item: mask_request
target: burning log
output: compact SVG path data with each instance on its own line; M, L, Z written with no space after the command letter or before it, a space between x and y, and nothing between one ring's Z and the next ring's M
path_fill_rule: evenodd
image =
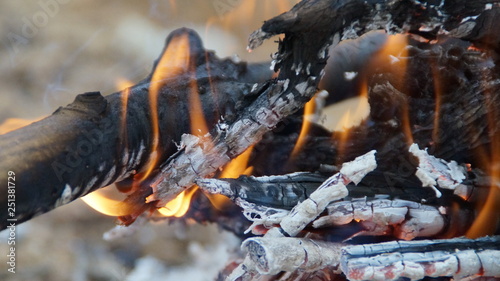
M274 34L283 33L287 34L275 58L275 69L281 69L278 80L262 83L263 77L256 77L254 68L227 61L217 61L212 54L205 52L199 39L189 34L188 39L176 39L176 46L189 42L189 65L163 65L165 60L158 60L154 73L139 85L104 98L97 93L89 93L78 97L73 104L56 112L53 116L20 130L2 136L2 170L18 170L18 211L15 218L21 221L70 201L111 182L128 178L133 175L143 183L141 188L133 188L136 193L130 200L139 202L147 195L152 207L161 206L179 192L193 184L195 179L212 174L222 165L262 138L263 134L276 126L278 122L299 109L314 93L326 61L328 46L374 29L385 29L391 32L406 31L433 38L440 33L469 40L480 46L490 46L496 43L491 26L497 18L497 0L478 3L446 1L439 6L421 2L409 2L379 1L367 3L355 1L303 1L291 11L266 22L262 28L251 37L249 48L254 48ZM189 132L196 134L200 128L180 117L188 116L188 94L178 94L193 88L194 81L203 92L212 93L201 96L203 108L197 111L203 112L209 126L203 133L211 131L211 145L199 137L185 136L181 141L181 135ZM176 72L176 79L166 84L150 80L170 74L164 72ZM29 191L32 179L46 179L33 192ZM149 100L150 89L157 89L158 97ZM133 210L134 216L149 207L143 206L138 210ZM214 93L230 93L213 99ZM126 125L118 126L122 122L120 116L126 117ZM180 142L181 150L177 153L175 141ZM219 126L215 126L221 115L225 117ZM16 158L30 159L29 163L22 163ZM52 145L51 149L40 150L48 144ZM196 69L194 78L188 69ZM180 130L170 133L172 126ZM26 144L13 147L11 143ZM167 42L180 36L173 35ZM44 142L40 135L48 136ZM320 13L323 17L310 16ZM153 122L155 114L160 118ZM154 109L150 114L148 105ZM6 193L0 197L5 201ZM128 137L121 137L125 131ZM122 109L125 102L127 110Z
M19 223L76 199L106 185L129 178L135 179L135 186L126 183L122 184L124 191L134 190L147 195L152 192L148 187L151 177L157 174L160 165L176 152L182 135L189 132L199 134L198 130L203 129L202 125L191 122L189 115L199 114L205 117L208 128L213 128L221 115L227 120L233 120L238 109L245 106L245 100L251 92L253 84L268 79L272 74L265 65L256 64L236 63L229 59L218 59L213 53L204 49L201 40L195 32L187 29L181 29L172 33L167 39L163 53L157 61L150 76L133 87L104 97L98 91L78 95L73 103L58 109L51 116L20 129L0 136L0 171L0 182L7 182L7 171L15 172L16 200L15 216L10 216L5 208L0 214L0 229L5 229L8 218L15 219ZM130 213L142 213L146 207L143 202L144 194L137 205L139 210L130 207ZM7 205L7 189L1 189L0 204ZM200 99L198 108L189 105L194 98ZM177 55L177 61L173 60L172 55Z
M374 29L385 29L391 32L401 32L405 31L432 36L445 33L458 38L464 38L482 44L497 43L490 41L494 31L489 27L485 28L476 27L476 22L494 22L499 9L492 9L494 3L499 1L487 1L481 4L476 3L448 1L439 6L424 2L411 3L394 1L374 1L376 2L315 0L301 2L290 11L268 21L257 31L251 35L248 49L255 49L266 39L274 35L283 33L287 35L280 44L279 50L274 56L274 70L281 70L277 81L262 85L255 85L261 95L235 122L223 122L223 129L213 134L214 144L204 149L194 149L197 145L197 140L184 144L194 148L178 155L176 160L165 166L152 184L153 193L147 200L166 202L181 190L194 184L194 179L210 175L219 167L243 151L249 146L259 141L265 132L275 127L277 123L303 106L314 94L326 62L328 46L337 44L342 40L355 37ZM469 16L478 16L474 20L470 20ZM194 163L194 167L185 163Z

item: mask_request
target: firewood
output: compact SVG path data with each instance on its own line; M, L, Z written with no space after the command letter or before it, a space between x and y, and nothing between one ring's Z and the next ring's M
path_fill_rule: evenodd
M167 81L152 81L152 75L130 88L104 97L97 91L78 95L73 103L60 108L47 118L20 129L0 136L0 182L7 183L7 171L13 171L15 175L16 207L14 216L9 216L5 207L0 214L0 229L5 229L8 218L15 219L19 223L83 196L90 192L114 182L143 174L149 158L158 157L151 176L157 174L159 166L178 150L176 143L180 142L183 134L195 131L188 118L190 93L194 81L203 107L203 113L210 129L216 125L221 115L231 121L236 111L245 104L254 83L264 81L271 77L271 71L262 64L248 65L244 63L236 63L229 59L218 59L213 52L204 50L201 40L193 30L179 29L168 37L164 51L168 48L171 41L182 36L188 36L191 66L182 75ZM152 151L153 136L152 113L150 107L149 88L156 83L162 83L158 95L158 146L161 151ZM130 210L131 213L144 211L144 197L151 193L148 179L143 179L137 192L144 195L139 199L138 210ZM7 189L0 191L0 203L7 206ZM159 58L153 70L158 66Z
M351 162L344 163L340 172L330 177L313 192L308 199L296 205L290 212L280 219L279 226L271 228L264 236L264 238L273 238L292 237L297 235L323 211L330 202L338 200L346 196L348 192L345 185L351 182L359 183L366 174L372 171L376 168L375 155L375 151L371 151L363 155L359 156ZM254 262L256 256L251 254L246 257L244 262L238 266L226 280L248 279L255 274L257 265Z
M358 36L372 29L385 29L390 32L409 32L432 38L437 34L445 34L469 40L479 46L496 46L494 25L498 19L498 1L445 1L440 5L432 5L424 1L411 2L387 1L343 1L311 0L301 2L290 11L268 21L250 39L250 48L255 48L265 39L275 34L286 33L275 57L275 69L281 70L277 80L268 82L249 68L226 60L219 63L209 54L211 79L205 68L199 66L196 70L205 73L197 82L200 88L210 92L207 80L218 81L214 87L218 92L230 93L214 100L202 94L204 111L214 144L202 148L196 138L186 137L181 141L181 134L191 132L188 123L175 119L186 115L185 95L190 79L185 76L162 89L158 99L159 103L173 106L159 106L160 125L160 146L162 150L158 155L158 162L150 179L133 196L137 202L147 195L152 207L160 206L186 187L191 186L196 178L208 176L229 160L262 138L263 134L276 126L279 122L303 106L315 91L326 62L328 46L342 40ZM130 90L127 117L127 139L119 137L121 100L127 95L125 91L103 98L99 93L89 93L78 97L72 105L62 108L50 117L25 128L0 137L2 170L18 170L17 194L18 202L16 217L19 222L68 202L102 186L140 172L151 155L151 134L151 120L148 110L147 91L151 76ZM200 39L190 35L191 55L198 65L203 64L205 56ZM225 117L220 127L215 128L220 112ZM237 112L225 106L237 105L246 108ZM181 142L182 151L171 157L178 150L173 142ZM196 163L198 170L190 169L189 163ZM2 194L1 201L5 203L6 194ZM148 206L133 211L137 214ZM228 68L218 67L226 63ZM176 132L171 132L171 128L177 128ZM32 182L44 178L43 182ZM171 93L167 88L175 88ZM192 162L194 154L197 159Z
M499 236L476 239L456 238L451 239L392 242L358 245L349 245L341 243L324 242L305 238L286 237L282 238L271 238L261 237L247 239L241 246L248 251L249 257L246 262L255 268L259 274L268 275L273 275L283 271L316 271L327 267L337 273L343 272L349 280L397 280L401 277L405 277L411 280L419 280L427 276L432 277L451 276L459 280L463 278L479 275L487 277L496 277L500 275L498 260L500 254L499 245Z
M265 39L278 34L285 33L285 39L280 43L279 50L274 56L274 69L280 72L277 80L269 84L255 85L261 95L235 122L223 122L223 129L213 135L214 144L204 149L197 148L197 140L183 144L191 149L176 156L177 160L165 166L152 184L153 193L147 200L165 203L181 190L194 184L195 179L213 174L215 170L230 159L261 139L265 132L275 127L277 123L302 107L314 94L326 62L328 47L345 39L354 38L372 29L385 29L390 32L412 32L422 34L422 30L433 30L429 35L446 34L459 38L463 38L479 43L484 43L487 37L494 32L491 26L483 28L476 27L475 21L495 21L498 9L493 9L493 3L498 4L498 0L481 3L462 1L448 1L437 6L426 2L377 1L373 2L355 1L311 0L300 2L290 11L265 22L263 26L250 36L249 49L257 48ZM193 163L198 169L191 168L186 163ZM478 17L471 21L472 14Z
M500 277L500 259L499 236L481 238L474 240L463 238L446 239L442 240L398 241L375 244L349 246L342 248L341 267L342 271L349 280L397 280L401 277L406 277L412 280L419 280L426 277L452 276L456 279L479 275L487 277Z

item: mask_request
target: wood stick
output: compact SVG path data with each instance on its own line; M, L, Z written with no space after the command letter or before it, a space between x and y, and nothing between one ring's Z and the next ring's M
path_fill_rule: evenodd
M241 247L247 251L251 261L254 263L259 274L271 275L276 274L282 271L293 271L297 270L312 271L321 269L327 266L340 265L341 249L342 244L336 243L330 243L304 238L285 237L277 238L270 238L256 237L245 240Z

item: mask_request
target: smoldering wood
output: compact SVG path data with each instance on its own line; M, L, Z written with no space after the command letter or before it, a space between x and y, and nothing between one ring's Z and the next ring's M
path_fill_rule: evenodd
M178 150L176 143L180 142L182 134L198 130L190 126L189 119L189 98L192 81L196 83L203 108L203 113L210 129L216 124L221 116L230 121L239 107L244 105L254 83L263 81L271 77L271 72L265 64L248 65L244 63L236 63L229 59L218 59L213 52L204 50L201 40L195 32L187 29L181 29L173 32L167 39L164 53L173 38L184 34L188 35L191 67L185 69L183 74L169 81L151 81L152 75L130 88L104 97L97 91L78 95L72 103L55 111L51 116L20 129L0 136L0 182L6 182L8 170L16 173L16 210L14 218L20 223L80 197L96 189L124 179L136 177L145 170L145 165L152 154L153 132L149 93L152 84L161 83L158 98L159 147L157 165L153 170L152 175L156 174L160 164L164 162ZM136 199L138 208L129 212L140 213L150 206L144 204L144 197L150 193L149 180L145 179L138 188L126 183L128 191L133 188L140 196ZM6 228L7 209L0 213L0 229ZM0 203L7 206L7 189L0 191ZM159 60L153 69L154 72Z
M459 21L474 14L478 18L496 20L494 15L498 10L496 5L487 6L483 4L498 2L494 1L477 4L460 1L445 1L442 6L432 5L426 2L405 3L405 5L392 1L376 1L372 2L315 0L299 2L292 10L265 22L262 28L252 34L249 41L249 49L257 48L265 39L277 34L285 33L285 38L280 43L279 50L274 56L274 70L281 70L278 79L272 83L254 86L261 95L235 122L225 122L222 130L213 133L214 144L207 148L202 149L194 143L185 143L186 147L191 147L190 152L180 153L176 160L163 167L162 171L152 184L153 193L147 200L164 203L185 188L191 186L196 178L209 176L219 167L261 139L265 132L275 127L279 121L301 108L311 97L317 86L326 61L328 47L333 43L336 44L341 40L354 37L373 29L386 29L393 32L417 32L421 34L423 30L433 29L436 33L447 33L453 36L473 40L480 42L481 36L471 36L479 30L482 36L493 34L490 28L473 28L469 18L465 19L466 25ZM195 163L196 169L189 167L188 162ZM494 13L485 13L485 9L492 9Z
M207 192L217 194L225 195L234 201L251 203L259 206L271 208L277 208L285 210L290 210L300 202L306 200L327 178L326 173L297 172L289 174L272 176L263 176L259 177L243 175L235 179L213 178L202 179L196 180L197 185ZM435 196L435 192L428 190L422 190L421 186L402 187L397 189L386 186L376 185L366 185L349 183L346 186L350 193L343 199L349 201L361 198L373 198L396 199L414 202L424 202L428 198ZM463 184L462 191L469 191L466 193L460 193L461 198L470 198L473 189L477 187L487 186L487 183L473 183L469 181L467 185ZM445 193L446 198L444 206L448 206L460 199ZM371 179L383 178L384 175L378 172L373 172L365 176L364 182L367 182L366 177ZM487 180L482 176L478 177Z
M184 178L190 184L193 178L209 174L221 164L245 149L251 143L255 142L262 137L263 132L273 128L277 122L298 109L308 100L313 93L325 62L326 52L323 52L333 39L343 39L351 37L353 29L350 23L360 22L361 29L355 28L358 36L370 29L387 28L391 31L404 30L429 35L435 34L435 32L426 33L422 30L418 31L418 27L430 27L429 23L436 24L444 24L444 30L452 31L451 35L460 37L471 41L478 45L482 44L488 46L492 44L491 38L496 38L490 35L493 24L498 17L494 17L498 11L497 6L497 1L485 1L480 4L457 1L444 1L444 5L428 7L426 2L407 3L401 6L390 1L375 1L379 9L371 10L373 3L367 3L340 1L336 2L322 1L306 1L296 6L292 12L286 13L265 23L261 31L256 33L252 38L250 46L254 47L262 40L272 34L283 33L287 34L283 42L281 42L279 51L276 57L276 68L281 68L280 76L278 80L267 83L253 83L263 81L259 79L245 79L246 75L255 78L256 71L249 71L245 73L237 68L230 74L239 74L238 81L251 83L254 95L260 94L259 98L254 96L249 100L256 100L254 107L250 107L243 113L238 115L242 118L228 122L233 128L240 127L241 131L235 130L233 136L245 141L240 145L235 142L233 147L228 150L227 157L215 164L208 161L208 170L202 173L191 170L187 173L192 175ZM20 221L53 208L57 199L62 198L59 202L64 203L85 194L96 186L125 177L127 172L124 167L117 167L118 163L114 163L115 160L111 160L99 171L100 164L95 160L88 160L95 157L94 153L88 156L83 156L78 153L74 156L74 152L65 153L75 148L67 148L53 147L48 158L55 158L49 163L54 163L62 171L70 171L75 174L82 172L81 178L70 179L69 173L64 173L68 178L60 177L69 184L61 183L52 184L57 178L47 165L41 165L44 172L33 174L29 177L23 177L22 181L41 177L47 179L53 189L51 195L45 196L41 193L37 194L39 198L50 201L49 207L29 206L26 212L20 206L21 213L31 213L26 215L17 215L25 218L19 217ZM106 98L104 103L96 94L89 94L81 97L82 100L90 99L94 101L77 101L74 105L76 111L70 107L61 110L60 116L56 114L50 120L60 119L63 115L69 118L68 124L73 121L68 115L79 115L74 112L79 112L93 117L98 116L94 121L98 123L96 128L102 127L108 123L107 119L100 115L104 112L99 108L106 104L106 110L111 107L107 106L108 100L114 100L113 104L117 104L118 96L123 97L118 93L112 98ZM147 143L143 143L146 150L135 148L130 150L128 156L142 163L135 163L128 168L139 168L133 170L139 170L150 152ZM170 164L176 162L174 158L181 157L182 151L167 164L170 153L161 153L159 162L164 166L163 171L167 170ZM151 193L150 188L146 187L138 190L131 199L141 203L141 199ZM227 82L227 75L223 75L223 71L213 67L211 73L217 81ZM77 135L77 138L83 138L72 130L72 134L52 133L51 136L59 136L53 139L62 139L71 135ZM161 140L162 147L166 152L170 149L175 150L170 141L165 141L169 137ZM251 111L259 108L263 110L255 112L263 113L259 122L252 122L255 118ZM224 145L214 145L215 150L212 158L226 150ZM300 10L299 18L304 17L310 19L298 22L289 16ZM126 143L140 146L141 137L132 137ZM146 83L141 86L132 87L131 91L142 92L145 97ZM233 79L228 84L235 83L244 88L243 92L249 93L247 83L240 84ZM180 191L178 187L172 192L167 194L158 204L164 203L165 199ZM74 168L66 163L66 158L70 159L72 165L81 162L89 165L78 166ZM164 182L165 176L158 176L154 181L153 188L160 182ZM19 140L15 133L10 133L11 138L6 143ZM83 149L89 143L85 139L80 148L84 154L88 152ZM306 17L312 14L317 15L319 10L326 17ZM85 109L88 104L96 104L89 113ZM109 149L101 150L109 153L114 145L102 145ZM29 130L37 128L41 123L46 125L47 121L31 126ZM272 111L270 104L276 105L280 110ZM423 19L414 19L414 13L421 15ZM194 49L200 50L200 44L194 42ZM144 206L133 212L137 213L149 207ZM225 128L220 135L225 135L227 141L226 126L221 126ZM377 11L376 23L373 19L373 11ZM242 105L249 105L250 101L243 99ZM133 121L127 121L127 133ZM24 191L20 191L20 198L27 196ZM271 101L267 100L266 95L275 96ZM133 107L135 98L132 99L128 107ZM150 121L148 113L144 113L146 121ZM140 118L127 114L128 119ZM269 115L269 112L282 112L276 115ZM159 134L164 136L164 127L162 127ZM383 15L393 15L393 18L385 17L379 18ZM6 169L12 169L13 165L7 164ZM149 127L144 125L143 130L150 131ZM409 5L412 9L401 8L405 5ZM282 99L278 98L278 94L274 95L270 93L280 93ZM242 93L241 89L229 92ZM155 201L155 197L150 197L149 202ZM291 97L291 92L295 99L289 103ZM474 22L487 23L482 25L474 24ZM361 11L367 9L368 13L358 13ZM25 156L27 152L21 153L17 155ZM246 137L240 138L242 131ZM120 156L127 155L122 153L115 153ZM95 148L100 152L101 145ZM114 126L114 135L116 136L116 126ZM198 62L200 62L202 56L198 56ZM47 149L43 152L38 153L49 153ZM210 79L205 75L205 81ZM274 116L270 121L268 116ZM159 122L164 125L169 122ZM48 128L49 132L56 130ZM139 151L145 151L139 156ZM81 168L88 166L89 170ZM227 89L228 85L220 88ZM217 142L224 143L218 138ZM85 127L84 122L79 125ZM168 140L180 139L176 137ZM182 163L179 167L186 167ZM83 169L89 173L82 173ZM160 108L160 113L165 111ZM305 45L304 42L312 42ZM292 52L295 56L289 56ZM231 120L230 116L225 120ZM110 138L116 142L116 138ZM186 161L191 160L187 156ZM312 3L316 5L305 5ZM470 27L474 25L472 29L465 27ZM460 28L465 29L458 32ZM197 69L202 71L203 67ZM177 85L184 83L180 81ZM92 129L97 125L93 124ZM184 133L190 130L183 130ZM8 140L4 135L3 139ZM62 162L62 166L57 164ZM94 175L99 172L99 176ZM117 114L112 115L116 118ZM108 155L105 153L100 156ZM57 126L63 128L66 126ZM1 151L10 151L4 149ZM361 16L362 20L358 21Z
M348 193L345 185L350 182L359 183L364 176L376 168L375 155L375 150L358 157L354 160L348 163L344 163L340 172L332 176L325 181L305 200L297 204L290 212L290 213L281 220L279 228L272 228L265 236L295 236L304 229L306 225L313 221L326 207L331 202L344 198Z
M297 235L322 212L330 202L341 199L347 196L348 192L345 185L350 182L359 183L365 175L374 170L377 165L375 159L375 151L371 151L358 157L352 161L344 164L339 172L330 177L324 182L311 194L309 198L298 204L287 214L280 219L279 226L273 227L268 230L263 237L266 238L275 238L292 237ZM226 280L250 280L258 271L256 268L257 264L251 260L255 260L255 254L253 258L247 253L245 260L228 276Z
M225 195L234 201L238 198L248 202L263 206L284 209L290 209L306 199L328 178L320 174L301 172L278 176L265 176L261 177L245 176L241 176L236 179L200 179L195 182L206 191L212 193Z
M441 197L441 193L437 190L436 186L447 189L454 190L454 193L465 198L466 198L470 191L465 186L461 184L466 177L465 173L466 168L458 165L455 161L448 162L430 155L424 150L420 150L416 144L410 146L409 150L419 161L419 165L416 172L416 176L420 179L424 187L430 187L434 189L436 193L436 197Z
M364 198L350 201L334 202L327 207L328 215L322 216L313 222L313 227L318 228L326 227L334 225L344 225L355 221L359 222L363 226L364 230L356 235L388 235L392 234L399 239L411 240L420 236L435 236L443 231L447 225L447 220L444 214L439 211L438 207L423 205L415 202L396 199L396 200L379 199L371 200Z
M418 280L425 277L452 276L456 279L477 275L489 277L500 277L500 268L499 264L500 250L500 236L494 236L480 238L475 240L464 238L458 238L438 240L404 241L387 242L378 244L347 246L342 249L341 266L342 271L349 280L396 280L401 277L406 277L412 280Z

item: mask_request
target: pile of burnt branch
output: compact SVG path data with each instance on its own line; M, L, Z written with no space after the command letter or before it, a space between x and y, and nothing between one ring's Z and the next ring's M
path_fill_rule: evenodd
M271 65L279 74L274 80L268 64L250 64L217 58L214 53L204 49L201 40L193 31L182 29L173 32L167 40L162 56L156 61L151 75L131 88L104 97L98 92L79 94L73 103L57 110L49 117L0 137L0 180L7 183L7 170L16 175L16 212L1 211L0 224L5 228L9 219L22 222L112 183L129 196L124 203L130 215L119 217L120 222L128 226L139 217L154 217L154 211L183 191L197 183L205 192L227 195L235 204L226 210L215 210L200 191L195 197L192 208L186 216L204 222L213 221L245 238L242 245L246 257L224 270L221 279L242 280L386 280L434 278L438 277L471 280L475 278L500 278L499 182L500 170L500 98L499 39L495 28L500 22L500 0L389 1L303 0L290 11L271 19L250 36L249 49L257 48L265 39L284 33ZM329 47L379 28L391 33L407 33L412 37L404 56L396 57L390 66L378 66L366 74L370 115L360 125L344 134L329 131L316 123L308 132L301 150L291 156L303 123L300 111L316 92L327 62ZM253 176L234 179L215 179L218 169L254 144L250 165L254 167ZM184 39L189 47L188 64L180 66L161 58ZM207 132L203 132L190 118L194 90L206 122ZM8 205L8 193L0 193L0 204ZM476 225L480 216L487 216L487 223ZM485 212L482 205L494 206Z

